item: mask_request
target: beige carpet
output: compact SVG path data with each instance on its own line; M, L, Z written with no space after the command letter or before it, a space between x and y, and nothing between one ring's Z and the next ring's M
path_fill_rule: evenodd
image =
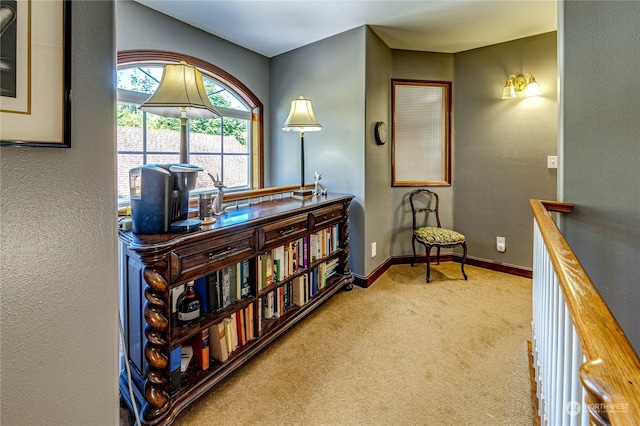
M176 425L454 425L532 425L532 415L526 340L530 340L531 304L531 280L468 266L469 281L463 281L458 262L432 266L432 283L424 283L425 265L400 265L391 267L370 288L338 293L314 313L245 366L206 394L199 402L184 410L175 421Z

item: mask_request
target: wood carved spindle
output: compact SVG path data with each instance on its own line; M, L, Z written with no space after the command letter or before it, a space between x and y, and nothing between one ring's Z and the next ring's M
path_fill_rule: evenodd
M147 361L145 384L145 398L148 403L145 407L143 413L145 420L156 419L169 409L171 401L167 390L169 386L168 370L169 360L169 346L167 333L169 328L167 298L169 287L167 282L161 274L151 268L145 268L143 273L147 287L145 291L145 297L147 301L144 308L144 315L147 325L145 329L145 335L148 340L145 346L145 357Z
M343 233L342 237L343 245L344 256L343 267L343 274L349 276L349 281L343 287L343 289L349 291L353 289L353 283L354 279L352 275L351 276L349 257L350 248L349 241L349 234L350 230L349 228L350 204L350 200L343 202L344 216L343 227L342 225Z

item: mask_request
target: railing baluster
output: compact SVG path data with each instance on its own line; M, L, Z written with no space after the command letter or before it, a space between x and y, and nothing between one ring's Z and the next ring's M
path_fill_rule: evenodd
M538 401L537 413L542 425L553 425L586 426L590 424L601 424L596 417L615 425L640 424L640 360L569 246L551 218L547 206L554 211L568 213L571 209L569 204L531 200L534 213L534 239L532 305L532 354ZM593 417L588 408L598 412Z

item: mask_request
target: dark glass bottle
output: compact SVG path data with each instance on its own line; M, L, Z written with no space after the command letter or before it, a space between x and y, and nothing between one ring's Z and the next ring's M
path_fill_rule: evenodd
M177 305L178 323L181 325L187 324L198 320L201 312L201 300L199 295L195 292L194 283L195 282L191 281L186 284L186 291L178 298Z

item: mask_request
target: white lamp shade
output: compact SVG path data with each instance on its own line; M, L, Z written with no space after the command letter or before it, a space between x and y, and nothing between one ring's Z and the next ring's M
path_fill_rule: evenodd
M220 114L211 103L206 93L201 72L197 69L182 62L178 64L168 64L164 66L162 78L157 90L140 108L145 111L165 117L172 117L177 118L182 117L204 119L218 118Z
M541 94L538 83L534 80L528 84L526 90L525 95L528 96L537 96Z
M513 84L508 84L504 86L503 90L502 99L507 99L514 98L516 97L515 90Z
M319 131L323 128L318 122L313 112L311 101L300 96L299 98L292 101L291 104L291 109L289 115L282 128L285 131L295 131L304 132Z

